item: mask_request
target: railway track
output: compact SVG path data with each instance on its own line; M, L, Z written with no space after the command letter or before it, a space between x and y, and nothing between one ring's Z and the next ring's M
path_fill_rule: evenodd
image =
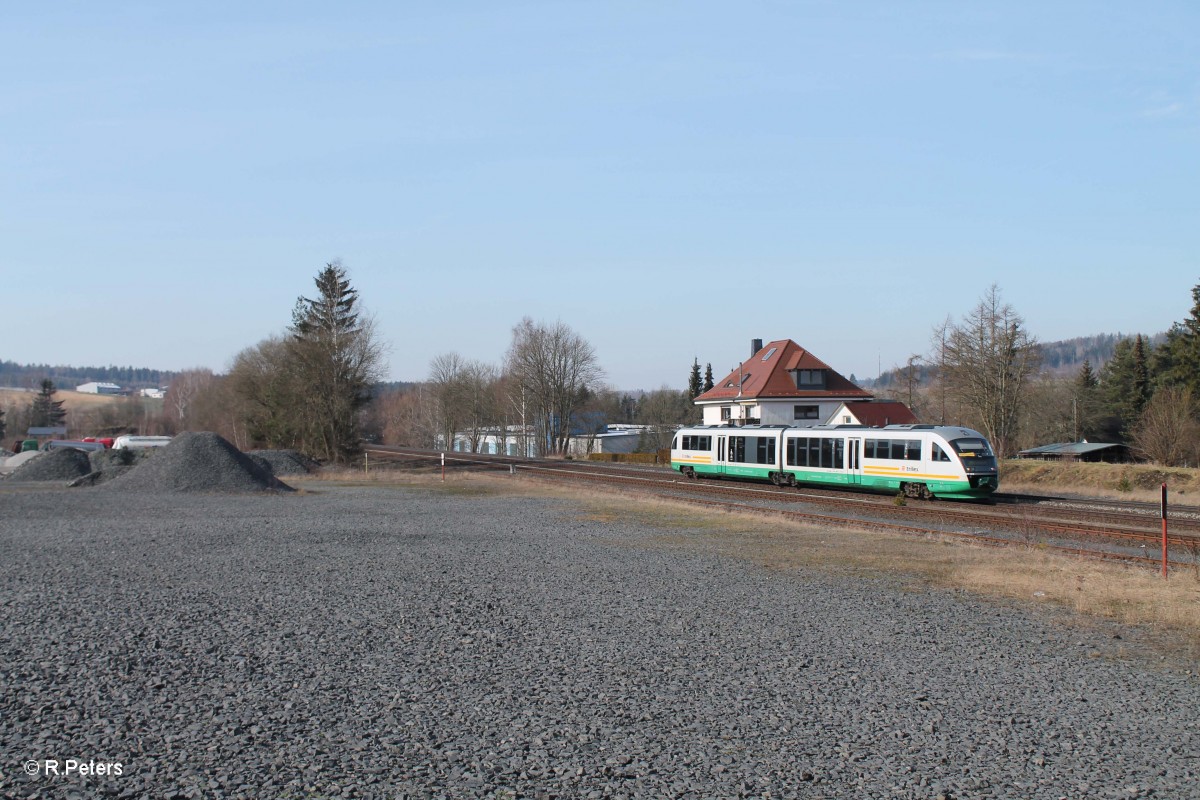
M1065 506L1045 505L1045 498L1005 499L995 505L948 502L911 502L899 506L891 496L839 491L779 488L763 484L716 480L688 480L664 468L456 453L445 453L446 470L507 471L545 480L601 483L648 495L672 497L705 508L752 512L820 525L865 528L970 541L996 546L1031 546L1074 555L1148 565L1160 565L1161 522L1158 517L1130 509L1130 505L1073 500ZM1200 520L1193 516L1172 519L1168 542L1168 559L1176 565L1200 563ZM373 446L367 450L375 460L428 468L442 465L442 453L404 448Z

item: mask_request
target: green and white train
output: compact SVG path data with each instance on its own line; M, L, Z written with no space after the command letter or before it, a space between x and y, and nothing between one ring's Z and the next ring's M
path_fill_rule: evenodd
M915 498L986 499L998 489L998 463L987 439L976 431L959 427L924 425L891 425L881 428L858 426L827 425L808 427L772 426L705 426L680 429L672 439L671 467L687 477L723 477L769 481L779 486L820 485L899 493Z

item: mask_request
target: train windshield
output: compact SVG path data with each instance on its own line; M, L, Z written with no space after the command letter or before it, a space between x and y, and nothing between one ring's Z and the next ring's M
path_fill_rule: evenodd
M996 460L988 442L984 438L973 437L954 440L950 442L956 452L962 460L965 467L974 468L996 469Z

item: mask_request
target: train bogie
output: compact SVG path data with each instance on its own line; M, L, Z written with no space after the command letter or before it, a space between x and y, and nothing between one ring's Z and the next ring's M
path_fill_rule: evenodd
M851 426L823 426L796 428L781 426L708 427L681 429L672 443L672 468L690 477L708 476L770 481L778 485L826 485L893 493L919 498L938 497L976 499L989 497L998 487L997 462L984 436L969 429L945 426L895 425L880 429Z

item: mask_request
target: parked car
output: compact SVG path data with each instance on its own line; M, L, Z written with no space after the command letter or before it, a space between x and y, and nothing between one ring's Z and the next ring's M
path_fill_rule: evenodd
M97 451L105 449L102 443L96 442L91 442L79 440L49 440L40 448L44 451L49 451L59 449L71 448L83 451Z
M142 449L166 446L171 442L172 437L168 436L146 436L124 435L116 438L111 449Z

